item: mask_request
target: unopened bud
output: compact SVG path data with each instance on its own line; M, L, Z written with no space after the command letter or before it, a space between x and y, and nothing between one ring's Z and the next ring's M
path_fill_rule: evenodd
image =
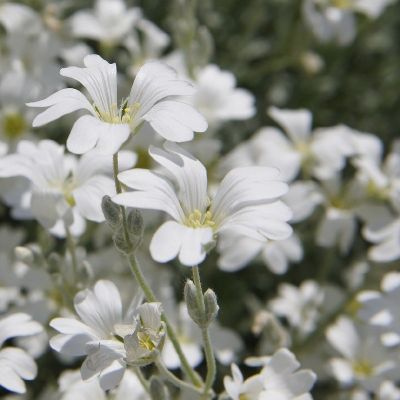
M144 225L142 216L139 210L134 209L130 211L127 217L127 219L128 231L135 236L141 238L143 235Z
M160 378L156 376L152 376L150 380L150 385L149 389L150 393L150 397L154 400L167 400L170 398L167 387L164 384Z
M219 309L219 307L217 301L217 297L215 293L212 289L207 289L205 293L204 292L205 313L205 322L207 325L214 321L218 313Z
M113 237L113 239L116 247L119 251L126 255L131 253L132 251L132 247L131 243L127 239L124 230L122 226L121 226L114 232Z
M189 315L191 318L197 325L202 326L204 322L204 317L202 312L198 304L196 293L196 288L193 282L189 278L185 284L184 291L184 297Z
M110 196L104 196L102 200L102 205L101 203L103 213L107 222L112 228L116 228L120 225L121 219L120 206L119 206L112 201Z

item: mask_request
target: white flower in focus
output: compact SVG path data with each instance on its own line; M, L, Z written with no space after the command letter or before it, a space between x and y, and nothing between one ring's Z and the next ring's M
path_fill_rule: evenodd
M396 272L390 272L385 275L381 283L381 292L375 291L364 291L359 294L357 299L362 305L359 311L359 317L378 329L381 334L381 338L384 344L390 346L395 346L400 344L400 311L399 307L400 297L400 273Z
M143 122L147 121L155 131L168 140L180 142L191 140L195 131L204 132L207 128L207 124L203 117L191 106L175 98L175 96L185 96L193 94L193 88L190 83L178 79L174 70L159 62L147 62L139 71L133 83L130 93L129 98L118 104L117 93L117 77L116 64L110 64L98 55L89 55L84 58L85 68L71 67L61 69L60 74L78 81L85 87L90 95L91 101L79 91L71 88L63 89L43 100L27 104L33 107L46 107L47 109L36 117L33 122L33 126L38 127L55 120L62 116L81 109L87 110L91 114L82 116L75 122L67 141L67 147L72 153L83 154L94 148L105 154L115 154L129 137L130 133L138 129Z
M269 302L269 308L278 316L286 318L291 327L295 329L302 337L312 332L315 328L320 315L320 311L325 297L324 292L316 282L310 280L304 282L298 287L286 283L280 284L278 291L279 295Z
M104 45L112 46L117 44L124 40L141 17L141 12L139 8L133 8L127 9L125 2L122 0L97 0L94 6L94 10L85 10L77 11L70 19L71 32L74 37L91 39L100 41Z
M50 339L50 346L58 352L71 356L87 356L81 367L82 380L87 380L98 374L100 385L103 390L109 390L118 385L125 373L126 363L131 361L132 351L132 335L137 333L137 346L134 354L139 357L148 355L150 346L156 347L153 334L154 322L160 324L160 316L158 312L156 318L147 308L157 309L160 307L154 303L145 303L134 310L130 309L123 315L122 303L119 291L113 282L105 280L99 280L92 290L87 289L80 292L75 296L74 303L75 310L81 320L69 318L54 318L49 325L60 333ZM124 338L128 338L128 343L124 342Z
M23 380L33 380L37 374L37 367L32 357L23 350L15 347L5 347L0 349L0 386L16 393L26 393L26 388ZM31 336L41 333L43 329L41 325L33 320L29 315L22 313L17 313L4 317L0 321L0 347L9 339L16 337Z
M96 375L99 376L100 385L103 390L108 390L118 385L124 374L126 365L125 363L126 353L123 341L123 337L134 330L133 318L130 323L124 320L120 295L116 286L110 281L100 280L95 285L92 291L88 289L80 292L75 296L74 303L75 310L80 319L64 318L54 318L49 325L60 333L50 339L50 345L54 350L69 356L87 356L81 368L82 379L86 380Z
M346 317L340 317L335 324L331 326L327 329L326 334L328 341L342 356L330 360L330 366L334 376L342 386L347 387L357 383L362 387L369 391L377 392L381 383L386 380L397 379L400 369L400 365L398 355L398 351L390 350L384 347L375 333L366 327L357 327L353 321Z
M119 179L124 185L135 190L116 195L113 200L118 204L136 208L160 210L168 214L174 220L165 222L155 233L150 244L151 255L157 262L167 262L178 256L182 265L191 266L199 264L205 259L208 248L213 245L217 234L226 231L232 231L261 240L283 240L290 236L292 228L285 222L290 219L291 213L288 207L277 199L287 192L287 185L279 180L279 172L273 168L252 167L235 169L228 173L222 181L214 197L210 199L207 192L207 176L205 167L196 159L174 143L166 143L164 150L150 146L149 155L163 167L167 177L155 172L142 169L136 169L119 173Z
M45 227L57 236L63 237L65 233L65 224L71 227L71 231L76 234L81 234L84 229L85 223L84 218L93 221L100 222L105 219L101 208L101 200L104 195L111 195L115 193L114 182L110 176L112 167L110 157L93 152L84 155L78 160L72 156L64 154L64 147L50 140L43 140L36 145L27 141L21 141L18 146L17 153L6 156L0 162L0 177L23 177L30 181L31 185L29 192L28 206L34 217ZM134 162L133 156L127 155L127 164L131 166Z
M252 366L263 366L262 370L256 375L244 380L239 368L234 363L232 366L232 379L229 375L224 378L224 383L225 389L229 396L234 400L239 400L243 398L251 400L311 400L312 398L309 393L316 380L316 376L311 370L299 370L300 364L292 353L288 350L283 348L270 357L265 357L258 363L252 364Z

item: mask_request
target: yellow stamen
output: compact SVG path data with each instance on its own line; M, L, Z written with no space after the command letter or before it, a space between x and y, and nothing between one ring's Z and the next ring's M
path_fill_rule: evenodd
M186 225L193 228L202 228L209 227L213 228L215 226L215 222L212 219L212 214L209 210L203 214L200 210L196 209L188 216L185 222Z
M16 139L20 136L25 132L27 127L26 122L22 115L16 112L5 113L2 123L3 127L3 132L6 137L11 140Z

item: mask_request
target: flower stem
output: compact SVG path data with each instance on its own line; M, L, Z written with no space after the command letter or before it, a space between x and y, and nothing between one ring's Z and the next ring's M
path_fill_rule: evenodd
M76 252L75 240L72 235L69 228L68 227L66 223L65 225L66 237L66 241L67 247L71 257L71 261L73 270L74 283L76 283L77 279L78 269L78 264Z
M167 333L177 353L182 365L183 370L195 386L199 387L204 384L192 368L182 350L176 334L165 313L162 313L162 319L166 325ZM140 287L142 289L147 301L154 302L158 301L154 293L148 284L143 274L137 259L134 253L130 253L128 257L129 264L131 271ZM118 179L118 174L119 170L118 163L118 153L113 155L113 168L116 193L122 193L122 189L121 184ZM130 240L127 225L127 221L125 209L122 205L121 207L122 219L125 239L128 244Z
M143 374L140 368L138 367L134 367L133 369L138 379L143 387L147 393L151 393L149 391L149 383Z
M206 359L207 369L207 374L204 388L203 395L207 397L211 388L212 388L216 375L216 363L208 329L208 325L204 324L200 327L201 331ZM203 294L200 277L199 270L197 266L192 267L193 280L196 288L196 294L197 304L202 314L205 315L205 306Z
M200 393L202 392L202 389L195 386L184 381L183 381L170 372L163 362L160 357L158 357L155 362L156 365L161 374L173 384L177 387L181 389L188 389L195 392Z

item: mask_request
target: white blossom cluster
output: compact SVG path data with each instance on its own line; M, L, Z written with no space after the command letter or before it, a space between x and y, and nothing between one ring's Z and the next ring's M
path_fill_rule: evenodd
M225 15L234 1L202 2L178 0L156 6L127 0L63 1L14 1L0 3L0 331L0 396L8 399L69 400L165 400L169 399L296 400L400 400L400 139L381 135L376 125L368 125L368 107L378 107L380 96L359 100L366 109L357 125L330 108L329 90L345 90L346 73L352 76L351 64L368 41L368 30L374 30L370 45L375 50L390 45L380 21L391 18L390 10L400 11L395 0L303 0L296 2L265 2L265 12L280 16L279 29L268 34L256 24L264 12L254 0L237 20ZM228 39L223 33L235 24L240 34ZM289 86L292 74L308 88ZM249 42L242 49L234 44L240 35ZM292 16L276 11L277 7L292 10ZM337 65L332 61L330 51L339 53ZM305 96L289 97L297 87Z

